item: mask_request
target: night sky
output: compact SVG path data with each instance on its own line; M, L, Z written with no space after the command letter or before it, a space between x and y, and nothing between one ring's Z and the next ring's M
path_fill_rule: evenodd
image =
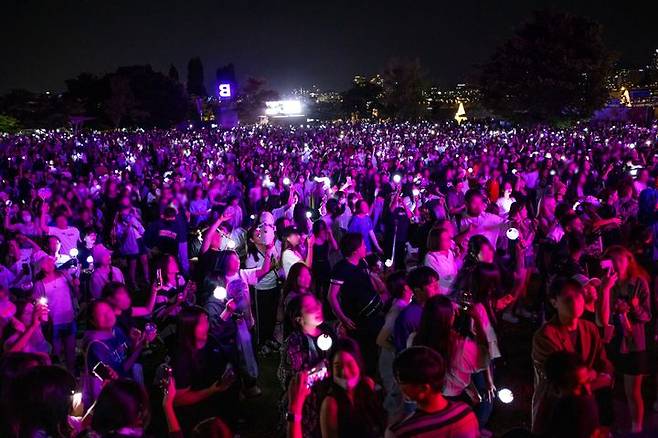
M418 57L432 80L446 86L467 79L476 65L485 61L498 44L510 36L514 28L534 10L550 6L591 17L604 25L606 41L610 48L620 53L622 65L636 66L645 65L658 45L658 1L547 1L517 0L449 1L445 0L367 1L280 1L106 0L3 0L0 22L0 94L17 87L37 91L65 89L64 80L84 71L100 74L115 70L117 66L150 63L156 70L167 71L171 62L178 68L181 78L185 79L187 62L191 56L201 56L208 86L217 67L233 61L239 78L253 76L266 79L270 86L284 93L294 87L316 84L323 88L346 89L354 74L375 74L392 56Z

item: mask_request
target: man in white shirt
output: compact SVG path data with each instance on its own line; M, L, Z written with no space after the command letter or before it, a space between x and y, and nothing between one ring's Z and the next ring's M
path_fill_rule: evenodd
M495 214L487 213L485 209L484 197L478 189L471 189L465 194L466 209L466 213L461 221L459 229L460 234L467 234L468 239L474 235L484 235L494 247L497 247L500 234L504 231L505 225L505 220Z
M62 210L55 218L55 227L48 226L45 222L45 214L42 218L42 222L41 227L44 232L49 235L55 236L60 240L61 246L60 252L66 255L70 254L71 249L76 248L78 243L80 240L80 231L75 227L69 226L66 214Z
M90 279L90 293L93 298L97 299L101 297L103 287L111 282L126 283L122 271L115 267L111 266L111 260L112 252L102 244L98 244L93 247L91 252L94 262L95 267Z

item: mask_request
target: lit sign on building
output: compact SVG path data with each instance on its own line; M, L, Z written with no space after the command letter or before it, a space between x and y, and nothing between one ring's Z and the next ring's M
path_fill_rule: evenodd
M218 87L219 97L222 98L231 98L232 96L232 87L230 83L220 83Z

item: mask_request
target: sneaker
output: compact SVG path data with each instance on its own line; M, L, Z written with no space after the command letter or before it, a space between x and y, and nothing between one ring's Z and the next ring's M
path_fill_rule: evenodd
M503 320L512 324L516 324L519 323L519 319L510 312L507 312L503 313Z

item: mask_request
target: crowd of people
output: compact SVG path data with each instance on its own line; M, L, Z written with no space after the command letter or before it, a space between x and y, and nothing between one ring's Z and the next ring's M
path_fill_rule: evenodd
M613 125L564 128L520 127L500 122L456 124L339 122L325 125L208 127L162 130L67 131L58 130L0 134L0 244L0 435L10 437L207 437L239 435L244 426L244 401L274 391L279 422L271 427L271 437L487 437L498 399L510 400L510 391L497 389L505 353L517 339L500 336L502 326L535 333L526 349L534 368L534 393L526 427L508 431L509 436L590 438L644 430L648 410L658 410L658 387L649 388L657 372L656 278L658 255L658 126ZM260 378L262 364L278 359L278 385L264 385ZM625 410L612 408L621 396Z

